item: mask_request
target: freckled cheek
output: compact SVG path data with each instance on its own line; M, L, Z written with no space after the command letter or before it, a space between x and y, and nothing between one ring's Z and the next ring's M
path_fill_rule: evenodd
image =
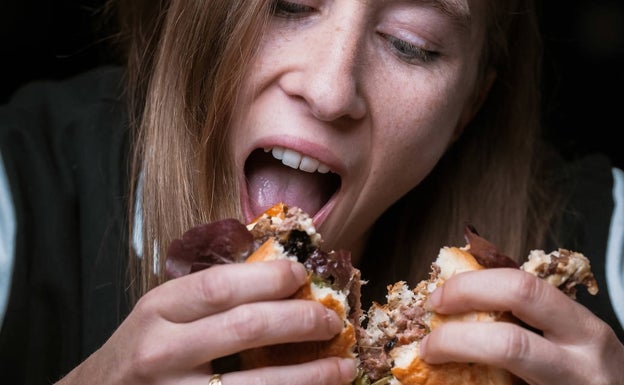
M456 119L451 117L456 113L439 105L431 105L427 106L421 105L419 110L421 114L417 114L413 109L405 109L396 111L392 118L385 123L376 135L379 147L384 149L383 161L386 174L392 174L391 178L399 175L402 182L402 189L409 190L419 183L433 168L447 148L456 126ZM435 114L421 113L426 112L439 111ZM392 172L388 173L391 167Z
M428 134L422 131L415 131L406 137L400 136L396 136L392 142L386 144L387 151L384 161L384 173L386 177L393 180L399 187L401 194L411 189L421 182L436 164L443 152L443 148L440 144L439 137L434 134Z

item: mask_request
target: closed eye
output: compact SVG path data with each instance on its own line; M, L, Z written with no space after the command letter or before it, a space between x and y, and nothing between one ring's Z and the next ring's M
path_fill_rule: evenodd
M410 64L427 63L431 62L438 58L440 54L437 52L424 49L406 41L387 34L381 33L381 35L388 43L392 51L402 60Z
M272 5L272 14L278 17L289 19L295 19L303 17L313 12L314 12L314 8L306 5L294 2L281 0L275 0Z

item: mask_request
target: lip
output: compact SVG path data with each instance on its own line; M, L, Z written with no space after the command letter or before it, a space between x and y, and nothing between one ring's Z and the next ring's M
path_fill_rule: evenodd
M241 180L239 184L241 192L241 206L245 220L248 223L254 220L256 216L251 210L248 203L249 198L245 178L244 166L246 161L254 150L276 147L280 147L287 148L316 159L330 167L330 172L335 173L344 181L346 172L346 168L343 162L326 146L300 138L286 135L276 135L256 140L244 153L244 157L239 160ZM342 188L342 185L313 217L314 226L318 227L323 223L333 208Z

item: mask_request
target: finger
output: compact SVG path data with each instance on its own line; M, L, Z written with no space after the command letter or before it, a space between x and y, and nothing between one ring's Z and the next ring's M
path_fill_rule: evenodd
M191 323L175 325L177 338L170 338L168 348L180 352L174 355L172 364L188 365L193 366L248 349L256 347L291 342L328 340L342 330L343 322L334 311L317 302L306 300L282 300L271 302L264 302L242 305L228 311L204 318ZM173 342L177 346L170 346Z
M588 310L568 297L558 289L531 274L515 269L489 269L480 271L462 273L452 277L432 293L430 303L436 312L444 314L454 314L472 311L509 311L519 319L531 326L543 331L549 338L563 342L571 339L578 340L579 333L588 334L596 329L595 319Z
M232 264L215 266L186 276L171 280L147 293L139 302L138 306L149 309L155 313L172 322L178 323L189 322L232 308L245 303L285 298L293 294L306 280L306 273L304 268L301 264L284 260L247 264Z
M566 378L566 373L573 373L573 369L568 367L572 361L568 358L565 350L534 333L514 324L502 322L449 322L432 331L422 342L420 354L426 362L434 364L449 362L466 362L487 364L505 369L531 384L553 384L560 383L562 378Z
M261 384L284 385L298 384L299 385L329 385L348 384L355 379L356 373L356 368L355 361L351 359L328 358L297 365L274 368L264 368L238 372L229 373L222 376L222 385L240 385Z

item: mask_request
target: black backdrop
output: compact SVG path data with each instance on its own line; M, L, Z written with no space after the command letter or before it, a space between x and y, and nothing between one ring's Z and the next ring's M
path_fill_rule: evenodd
M540 3L541 23L545 41L544 119L548 129L548 137L557 143L565 155L572 157L595 151L601 151L611 156L617 166L624 167L624 152L620 136L624 130L624 3L620 0L568 0L564 1L544 0ZM102 63L111 62L112 57L106 48L107 29L100 24L102 0L0 0L0 103L5 102L16 87L27 81L44 78L62 78Z

